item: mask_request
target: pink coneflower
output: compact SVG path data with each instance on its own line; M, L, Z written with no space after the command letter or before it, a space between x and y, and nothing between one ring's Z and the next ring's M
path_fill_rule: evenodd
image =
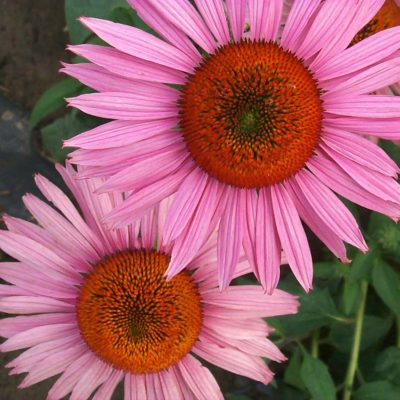
M173 276L182 270L215 228L219 226L218 243L219 285L225 289L233 277L242 245L253 269L265 289L270 293L279 281L281 248L296 277L307 291L312 286L312 261L302 219L341 261L347 262L344 241L366 252L367 246L354 218L334 192L358 204L397 219L400 215L400 191L396 180L398 167L381 149L359 134L368 134L387 139L399 139L400 99L390 96L373 96L368 94L400 79L400 58L396 55L400 38L400 27L386 29L348 48L352 39L380 8L384 0L357 0L296 1L290 11L283 30L278 36L284 0L258 1L195 0L196 8L187 0L130 0L131 4L145 22L158 32L162 39L135 28L99 19L82 18L83 23L112 47L83 44L69 49L89 60L89 64L65 65L64 71L100 92L69 99L70 104L88 113L115 120L67 141L66 145L81 148L72 154L73 162L89 167L81 177L102 176L108 179L99 191L130 191L129 197L106 217L113 226L121 226L140 217L164 198L176 192L175 199L167 215L164 238L175 242L168 273ZM247 7L250 29L249 39L243 39Z
M152 400L222 399L222 395L212 375L193 355L233 372L264 382L269 382L273 375L261 357L282 361L284 357L277 347L265 337L270 330L262 317L295 313L298 305L295 296L276 290L272 296L266 295L260 286L235 286L222 293L217 286L215 244L213 238L189 264L189 268L167 281L164 275L170 259L172 244L160 236L167 206L164 202L139 222L114 230L108 230L102 222L103 216L122 201L122 194L93 194L101 180L75 180L76 172L69 166L59 169L83 212L84 220L73 204L58 188L41 176L36 177L37 186L58 211L32 195L24 196L24 203L41 226L11 217L3 217L9 231L0 231L0 248L19 261L0 263L0 277L12 285L0 285L0 312L23 315L1 320L0 334L8 339L0 346L1 352L29 348L8 364L12 374L28 373L19 387L24 388L55 375L61 374L49 392L47 400L63 399L69 392L72 400L86 400L95 392L93 400L109 400L117 385L123 380L125 399ZM241 262L238 272L245 273L250 270L247 262Z

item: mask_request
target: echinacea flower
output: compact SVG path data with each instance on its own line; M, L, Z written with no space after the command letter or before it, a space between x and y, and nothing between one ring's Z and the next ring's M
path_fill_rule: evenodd
M28 373L19 387L24 388L50 377L61 374L49 392L47 400L59 400L71 392L70 400L110 400L117 385L123 380L125 400L155 400L222 399L222 395L212 375L193 355L236 373L264 382L272 380L272 373L261 357L282 361L284 357L277 347L265 337L271 329L261 317L295 313L298 306L296 297L282 291L275 291L272 296L266 295L261 287L253 285L232 287L221 294L217 286L215 244L212 238L190 264L189 268L168 281L164 275L169 262L172 243L161 240L166 201L136 224L110 231L102 222L103 215L122 201L122 194L93 194L101 180L75 180L76 172L69 166L59 169L83 213L84 219L65 194L42 176L35 176L38 187L55 208L31 195L24 196L24 203L41 226L9 216L4 217L8 230L0 231L0 248L19 261L0 263L0 277L10 283L0 285L0 312L20 315L1 320L0 335L8 339L0 345L1 352L27 349L7 365L13 374ZM242 262L239 269L242 274L249 271L248 262Z
M312 259L302 221L344 262L348 261L344 241L366 252L367 246L353 216L334 192L356 203L397 220L400 215L400 189L396 181L398 166L378 147L361 136L367 134L391 140L400 138L400 99L392 96L371 96L371 92L398 81L400 77L400 59L397 55L400 39L400 27L384 30L349 47L351 40L382 6L384 0L295 0L281 32L282 0L195 0L193 5L187 0L129 0L139 15L160 37L130 26L92 18L81 18L84 25L113 47L84 44L69 48L91 62L86 64L65 65L63 71L100 92L69 99L70 105L90 114L115 120L67 141L65 145L80 148L72 154L72 162L88 166L82 177L101 176L108 179L99 192L115 190L130 193L106 218L112 226L121 226L140 217L164 198L175 192L175 199L168 213L163 238L174 242L168 274L173 276L182 270L218 224L218 242L219 286L225 289L232 280L242 246L256 276L269 293L276 287L280 274L280 256L282 248L295 276L307 291L312 286ZM244 38L246 15L251 29Z

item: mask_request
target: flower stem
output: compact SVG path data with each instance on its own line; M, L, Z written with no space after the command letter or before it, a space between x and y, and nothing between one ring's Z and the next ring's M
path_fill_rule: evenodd
M315 330L312 335L311 340L311 354L314 358L318 358L319 350L319 330Z
M353 341L350 360L347 371L345 380L343 396L343 400L350 400L351 396L352 390L355 374L357 370L362 331L365 308L368 286L368 282L362 280L361 285L361 303L357 312L356 315L355 327Z

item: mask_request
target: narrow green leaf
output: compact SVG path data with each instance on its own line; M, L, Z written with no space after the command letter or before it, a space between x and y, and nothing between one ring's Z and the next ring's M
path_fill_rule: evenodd
M306 387L312 396L313 400L336 400L336 396L335 385L327 367L322 361L313 357L306 355L300 369L300 375Z
M80 90L83 87L81 83L71 78L67 78L55 84L46 90L35 104L30 116L30 122L31 128L35 127L43 118L52 113L65 106L65 98L79 94Z
M400 280L398 274L387 264L383 260L379 260L375 262L372 273L372 283L376 291L384 303L395 313L400 316Z
M385 381L376 381L362 385L354 394L354 400L396 400L400 399L400 387L394 385L389 382Z

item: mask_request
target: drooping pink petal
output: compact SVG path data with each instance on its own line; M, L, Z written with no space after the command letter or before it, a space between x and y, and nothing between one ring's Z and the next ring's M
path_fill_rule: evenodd
M358 135L329 127L324 127L324 134L320 137L324 143L332 149L355 162L368 168L389 176L396 177L399 171L399 168L393 160L378 146L370 141Z
M245 223L243 241L243 246L245 253L247 257L252 270L255 275L259 280L257 267L255 244L256 232L255 234L256 224L256 215L258 200L258 195L255 190L249 189L251 190L246 190L246 210Z
M110 376L101 386L96 392L92 400L111 400L113 394L116 388L119 383L123 378L124 372L120 370L114 370L111 374Z
M81 374L70 396L70 400L80 400L89 398L95 389L106 381L110 375L113 367L99 359L95 359L91 365L86 368Z
M270 190L268 188L264 188L259 191L259 195L257 207L255 237L256 263L257 276L264 289L270 294L276 286L279 280L280 272L281 250L281 245L276 226L272 205Z
M305 197L310 205L323 221L325 221L332 231L337 234L340 238L364 251L369 250L360 231L357 223L354 217L339 199L323 184L313 175L305 170L301 170L294 176L294 180L297 184L299 189Z
M201 365L200 362L190 355L186 355L177 365L178 368L185 382L198 400L223 400L223 396L215 379L211 374L209 370Z
M157 0L149 0L150 2L159 12L163 16L189 36L192 40L209 53L212 53L215 49L217 44L208 28L194 7L186 0L165 0L161 2Z
M74 53L106 69L112 73L131 79L155 82L177 84L183 84L185 81L185 75L183 72L149 61L144 60L138 57L128 55L113 48L89 44L80 44L82 45L68 46L67 48Z
M281 243L289 264L295 276L306 291L310 290L312 286L312 278L313 272L311 255L307 239L297 211L292 201L285 188L281 185L271 186L271 194L273 210L279 236Z
M122 24L100 19L85 17L81 17L80 21L102 39L117 49L128 54L141 58L148 61L163 65L168 67L186 72L192 72L194 65L192 60L183 52L177 48L140 29Z
M231 187L227 189L226 194L230 199L222 215L218 233L218 258L219 272L218 277L219 287L223 290L227 288L233 278L236 267L238 263L242 244L244 231L243 227L244 223L245 198L246 194L244 189Z
M344 157L338 152L326 147L322 147L325 151L341 168L367 191L387 201L390 201L396 204L400 204L400 185L393 178L375 171L366 168L351 160Z
M206 241L210 232L215 226L217 221L213 221L213 216L221 196L221 190L217 181L213 179L209 179L208 183L203 195L203 199L199 204L190 222L180 236L176 238L171 255L171 261L166 273L170 277L174 276L185 268Z
M330 228L318 215L310 205L301 190L298 189L297 185L294 185L293 179L289 179L285 182L285 186L289 193L301 218L315 234L332 252L335 255L344 263L348 263L349 261L346 254L346 248L342 240Z
M185 179L180 186L173 201L166 217L163 235L163 241L165 245L169 243L182 233L192 217L198 204L202 197L208 181L208 175L198 168L195 168Z
M162 387L162 393L165 399L166 400L185 400L182 393L180 386L182 385L182 381L181 384L174 371L174 367L160 371L159 376Z
M385 201L373 194L369 192L357 183L347 174L342 170L330 159L320 152L318 152L318 156L311 158L306 164L315 175L325 182L326 185L339 194L354 202L372 210L378 211L395 219L400 218L400 206L390 202Z
M234 348L223 348L216 345L214 343L197 341L193 347L193 352L202 358L222 368L232 372L238 374L266 383L271 382L273 375L262 360L258 357L248 355Z

